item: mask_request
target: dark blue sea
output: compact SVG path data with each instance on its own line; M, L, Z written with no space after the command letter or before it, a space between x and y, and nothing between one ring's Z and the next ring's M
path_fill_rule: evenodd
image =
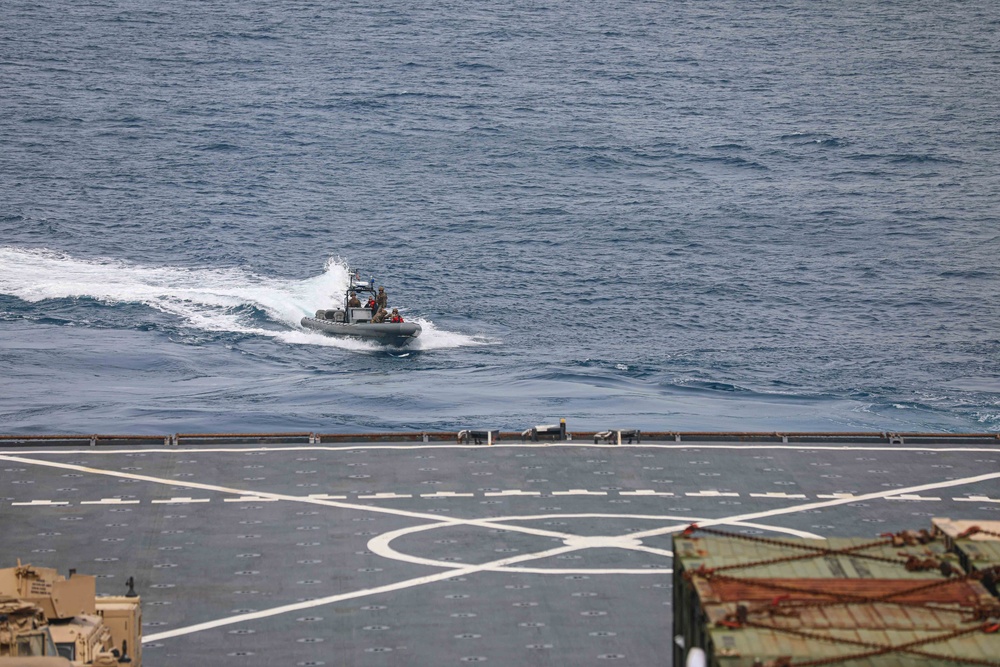
M567 418L570 429L641 428L645 430L1000 431L1000 8L993 0L813 2L524 0L423 1L211 0L4 0L0 5L0 432L16 434L434 430L486 427L514 430ZM386 286L390 304L424 328L417 345L403 351L329 337L301 328L300 318L341 300L350 267Z

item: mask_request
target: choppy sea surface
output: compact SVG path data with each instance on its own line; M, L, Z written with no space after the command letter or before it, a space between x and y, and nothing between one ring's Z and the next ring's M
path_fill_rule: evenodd
M696 2L561 0L399 1L3 0L0 11L0 433L112 433L518 429L566 417L571 430L635 427L649 430L1000 431L1000 11L994 1ZM385 285L393 304L425 331L412 349L394 350L302 329L299 318L341 300L349 266Z

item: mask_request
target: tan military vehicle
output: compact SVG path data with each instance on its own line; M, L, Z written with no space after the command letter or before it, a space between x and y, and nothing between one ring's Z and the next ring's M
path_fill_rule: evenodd
M96 597L96 577L76 574L71 569L69 578L62 577L55 569L23 565L18 561L18 566L0 570L0 667L73 667L85 665L96 667L141 667L141 623L140 598L133 592L130 578L128 594L124 596Z

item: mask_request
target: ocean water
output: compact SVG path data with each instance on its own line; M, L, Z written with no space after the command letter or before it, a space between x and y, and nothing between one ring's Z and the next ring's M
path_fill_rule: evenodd
M518 429L566 417L570 429L1000 431L1000 11L992 1L698 2L564 0L319 2L315 0L97 0L36 2L0 2L0 433L121 433ZM392 304L425 329L413 349L393 350L305 331L299 318L340 300L351 266L385 285Z

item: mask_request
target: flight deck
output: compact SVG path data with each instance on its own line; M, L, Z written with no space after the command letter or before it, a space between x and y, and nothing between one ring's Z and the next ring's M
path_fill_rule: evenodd
M122 594L131 575L142 599L144 664L339 665L671 665L671 536L693 523L766 537L874 537L883 533L930 527L931 517L1000 520L1000 439L994 434L643 434L633 440L572 433L573 440L535 442L521 434L489 434L486 439L441 434L334 436L305 435L0 437L0 568L21 562L97 575L99 594Z

